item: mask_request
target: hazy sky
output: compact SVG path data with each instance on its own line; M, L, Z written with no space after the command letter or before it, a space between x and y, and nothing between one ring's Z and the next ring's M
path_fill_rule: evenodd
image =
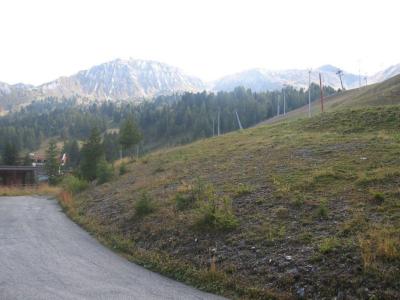
M276 69L316 67L328 63L356 73L361 65L361 72L371 74L393 64L400 63L400 22L399 17L400 1L351 1L263 0L196 0L144 0L140 1L126 0L56 0L0 0L0 81L11 83L23 82L37 84L52 80L62 75L70 75L82 69L117 58L137 58L158 60L178 67L205 80L212 80L224 75L255 67Z

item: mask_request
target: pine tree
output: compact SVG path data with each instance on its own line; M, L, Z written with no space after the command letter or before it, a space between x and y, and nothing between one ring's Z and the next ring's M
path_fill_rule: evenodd
M83 146L81 152L81 158L80 169L82 177L87 180L95 180L97 176L96 174L99 162L103 159L104 155L104 151L103 146L101 142L100 132L97 128L93 128L90 136L87 142Z
M66 153L67 157L67 165L74 168L74 167L78 166L80 159L80 153L79 146L77 140L71 140L73 141L65 142L63 150L63 153Z
M46 152L46 161L45 168L49 179L49 183L53 185L57 183L58 182L59 170L58 152L56 144L54 140L51 140L49 144L48 148Z
M3 163L3 164L8 165L15 165L17 164L18 156L18 152L16 146L12 143L6 143L5 147L4 147L2 155Z
M132 118L128 118L121 124L119 141L121 145L124 150L130 152L131 156L133 156L133 152L132 150L133 146L140 142L142 138L141 134Z

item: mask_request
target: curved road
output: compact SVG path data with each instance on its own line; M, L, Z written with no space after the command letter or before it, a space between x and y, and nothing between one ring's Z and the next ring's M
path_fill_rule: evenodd
M122 258L100 244L86 232L66 217L62 212L56 201L38 197L0 197L0 299L132 299L224 299L213 295L202 292L149 271Z

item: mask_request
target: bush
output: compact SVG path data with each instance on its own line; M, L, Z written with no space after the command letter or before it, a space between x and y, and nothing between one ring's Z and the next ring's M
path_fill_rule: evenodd
M88 182L82 179L80 179L74 176L70 175L70 176L65 177L62 182L62 185L64 189L73 194L75 194L80 192L84 190L88 187Z
M119 175L121 176L127 173L127 168L126 163L122 162L119 168Z
M111 180L114 174L114 172L113 167L104 160L100 161L97 167L96 176L98 181L97 182L98 184L102 184L107 182Z
M221 198L216 194L211 186L207 186L202 194L202 198L199 199L198 218L195 224L197 228L204 229L211 229L224 231L231 230L237 227L239 223L237 219L232 210L232 204L230 198L226 197Z
M155 211L155 207L154 203L152 199L147 193L143 193L140 198L135 204L135 215L139 217L141 217L149 214Z
M189 195L182 193L177 193L175 196L174 201L175 199L175 205L177 210L181 211L189 208L194 204L195 200L191 195Z

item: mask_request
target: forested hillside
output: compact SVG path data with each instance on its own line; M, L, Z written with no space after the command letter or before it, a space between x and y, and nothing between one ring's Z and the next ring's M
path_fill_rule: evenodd
M307 104L308 98L308 91L303 89L298 90L288 86L284 91L258 93L240 87L231 92L207 93L186 93L182 95L162 96L150 101L137 105L121 102L96 102L86 105L79 104L75 98L59 100L55 98L48 98L42 101L36 101L16 112L0 118L0 150L7 143L12 143L19 150L36 150L47 138L56 138L60 140L83 139L87 138L92 128L97 127L104 135L105 142L111 145L116 136L116 132L106 130L119 127L122 120L133 116L137 123L143 135L142 149L147 150L163 146L181 144L217 134L218 114L220 115L220 133L226 133L238 129L236 111L244 128L252 126L261 121L277 115L278 101L280 106L280 113L283 114L283 92L286 100L286 112ZM319 96L319 88L316 84L311 86L311 100L316 100ZM118 147L111 147L109 157L117 158ZM324 87L326 95L332 94L336 91L329 87Z

